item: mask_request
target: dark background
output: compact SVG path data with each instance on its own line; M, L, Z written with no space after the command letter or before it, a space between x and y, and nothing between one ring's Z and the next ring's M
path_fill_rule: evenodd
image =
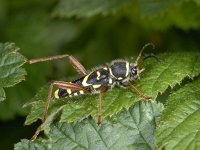
M135 1L127 1L128 5L116 4L111 8L107 8L105 12L94 13L88 16L78 12L74 15L68 15L66 11L62 10L60 2L70 0L63 0L59 1L53 0L0 0L0 42L14 42L19 47L22 54L29 59L37 58L66 53L71 54L77 58L88 69L104 63L116 58L133 57L137 55L139 50L147 43L152 42L157 47L153 50L149 48L145 50L146 54L152 52L156 54L168 51L186 51L199 50L200 46L200 4L197 0L185 1L187 0L171 1L141 0ZM76 73L66 60L57 60L59 61L41 63L34 65L25 65L27 72L26 80L11 88L6 89L7 99L0 103L0 149L13 149L13 145L18 142L23 138L30 138L33 134L40 121L30 126L24 126L25 117L28 112L28 108L22 108L23 104L31 101L31 99L40 87L52 80L56 80L63 79L70 80ZM77 8L87 6L91 10L95 9L89 3L85 4L88 0L83 3L78 3ZM103 2L99 5L105 5Z

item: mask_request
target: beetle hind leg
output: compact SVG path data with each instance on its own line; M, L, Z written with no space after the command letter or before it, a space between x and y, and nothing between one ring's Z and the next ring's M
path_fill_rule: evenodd
M75 90L84 91L84 93L90 93L92 92L87 89L78 85L68 82L57 81L53 81L55 82L52 82L49 89L48 96L46 101L45 108L43 113L42 124L38 128L35 133L32 137L31 140L33 141L35 140L42 129L42 127L44 124L45 123L48 110L52 96L53 88L55 86L59 88L66 89L66 90L68 89Z
M30 64L34 64L35 63L49 61L61 59L65 58L69 58L68 59L70 63L77 72L83 75L87 75L87 71L86 70L83 66L76 58L71 55L65 54L61 55L59 55L48 57L41 58L28 60L27 62Z

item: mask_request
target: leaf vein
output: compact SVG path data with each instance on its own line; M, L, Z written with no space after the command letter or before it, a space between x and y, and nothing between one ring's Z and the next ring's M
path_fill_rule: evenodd
M187 116L184 120L180 122L175 126L174 125L173 130L171 130L169 134L167 135L169 136L165 136L164 140L172 134L180 125L184 123L187 119L188 118L198 111L200 111L200 110L196 109L198 110L196 110L192 113ZM173 128L172 127L168 127L169 130L169 128ZM165 129L166 130L168 129L167 128Z
M101 135L100 133L99 135L99 133L94 126L93 123L90 122L90 120L88 121L90 124L92 128L93 126L94 131L95 131L102 141L105 147L108 148L108 146Z
M132 119L135 123L138 131L139 131L139 135L141 136L143 140L147 145L149 148L150 150L151 148L151 147L144 137L139 129L138 125L137 125L134 117L131 113L129 109L128 111Z
M63 131L61 129L62 127L59 128L57 125L58 124L53 125L56 127L59 132L61 132L61 134L62 134L68 139L72 142L79 146L80 147L86 149L85 147L76 141L74 140L70 137Z

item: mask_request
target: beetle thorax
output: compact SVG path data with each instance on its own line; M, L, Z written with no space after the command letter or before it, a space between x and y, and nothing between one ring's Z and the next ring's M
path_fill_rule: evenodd
M122 60L116 60L112 62L109 68L109 71L111 78L115 79L117 81L121 81L129 79L130 75L130 65L128 61Z

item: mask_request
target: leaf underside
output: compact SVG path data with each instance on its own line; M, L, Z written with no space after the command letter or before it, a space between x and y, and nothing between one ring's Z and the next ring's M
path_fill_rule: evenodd
M180 0L175 2L173 1L154 1L156 0L146 1L142 0L137 2L132 0L123 0L125 1L115 0L110 1L102 0L95 0L91 2L90 0L61 0L55 9L54 14L61 17L70 17L74 16L81 17L85 17L85 18L94 16L95 15L100 14L104 15L116 13L117 11L121 10L122 12L132 8L139 9L141 14L141 15L153 17L151 16L157 16L160 14L165 12L171 6L176 5L181 3L181 1ZM133 7L136 6L138 7Z
M117 11L118 9L123 7L124 5L131 4L131 1L129 0L123 0L125 1L117 0L110 1L104 0L96 0L92 1L88 0L61 0L58 4L54 12L55 15L69 17L75 16L82 17L89 17L93 16L97 14L104 14L113 13Z
M135 21L146 28L151 28L163 29L167 28L171 26L177 26L180 28L185 29L198 28L200 23L199 19L200 15L199 2L196 0L190 1L182 0L172 1L174 0L164 1L152 0L148 1L144 0L137 1L131 0L123 0L125 1L115 0L110 1L102 0L93 0L92 2L89 0L61 0L57 5L53 13L56 16L63 18L77 17L78 18L91 18L98 15L104 16L104 17L108 15L123 16L127 17L131 20ZM197 10L191 14L191 10Z
M128 110L124 110L118 114L113 116L112 119L105 119L101 127L98 127L95 120L90 117L80 122L74 123L61 123L57 122L52 124L50 132L47 139L40 139L33 142L24 139L19 143L15 145L15 150L28 149L65 149L69 150L74 149L107 149L111 150L124 149L130 149L151 150L155 149L155 146L153 138L154 137L157 119L163 109L163 105L154 101L146 102L140 101Z
M16 47L14 43L0 43L0 101L5 100L6 97L5 92L3 88L11 87L25 79L26 72L25 69L21 68L21 67L26 61L26 59L18 52L17 52L19 48Z

